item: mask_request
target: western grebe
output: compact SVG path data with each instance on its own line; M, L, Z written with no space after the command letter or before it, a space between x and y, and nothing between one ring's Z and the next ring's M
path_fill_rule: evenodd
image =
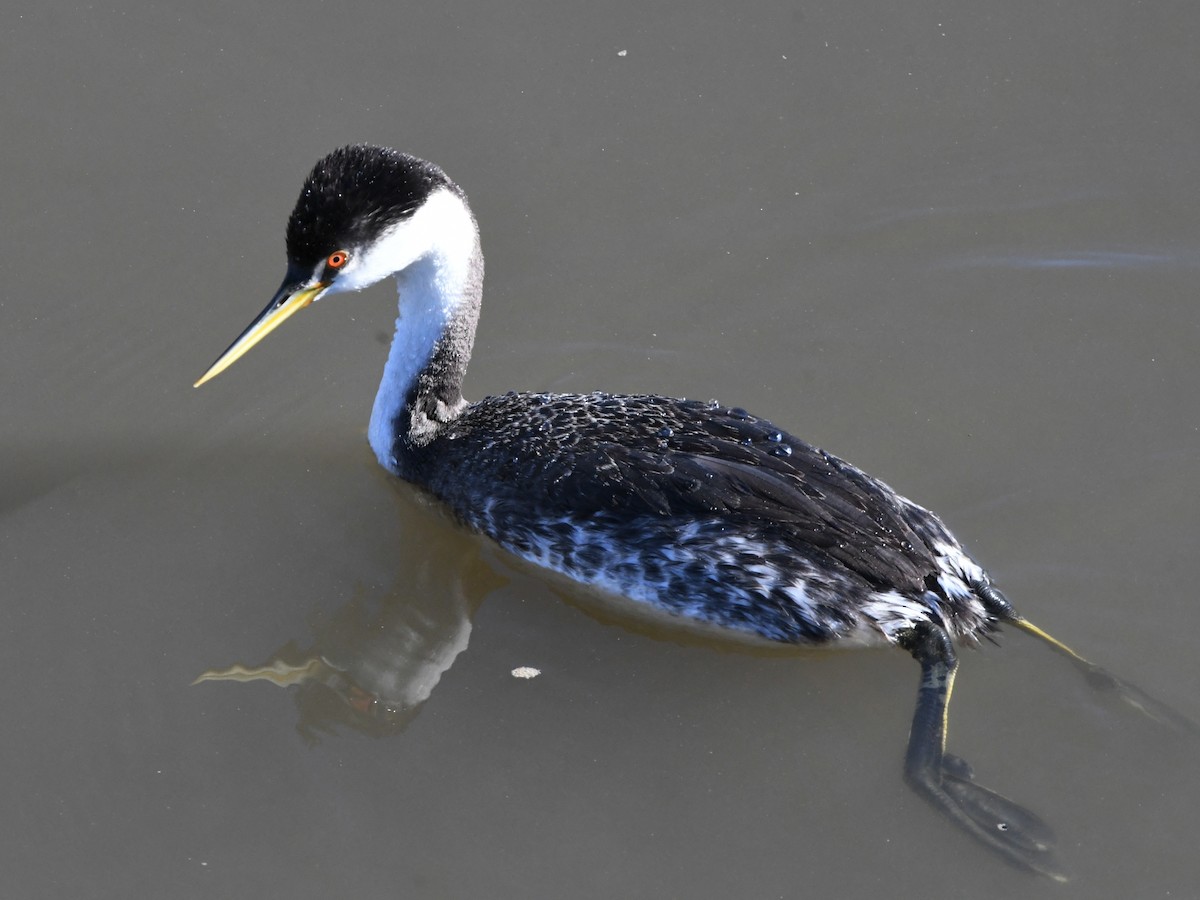
M974 643L1001 624L1011 624L1050 643L1090 675L1154 717L1188 728L1184 718L1094 665L1020 616L937 517L859 469L738 408L645 395L509 393L468 404L460 393L480 310L484 267L477 226L463 191L437 166L392 149L360 145L337 150L318 162L308 177L287 226L288 272L271 302L198 381L197 387L226 369L293 313L324 296L360 289L393 275L399 286L399 318L370 421L369 443L385 469L432 492L463 522L517 556L580 582L710 627L803 646L895 645L909 652L922 668L904 768L909 785L966 831L1017 865L1061 880L1050 830L1034 814L974 782L967 763L945 753L947 708L958 664L954 642Z

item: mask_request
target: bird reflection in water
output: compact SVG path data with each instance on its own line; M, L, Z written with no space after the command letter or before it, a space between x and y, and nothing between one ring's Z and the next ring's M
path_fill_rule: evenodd
M418 515L426 519L405 533L406 564L385 598L373 601L361 587L352 600L329 615L315 615L310 623L313 639L307 649L290 639L265 662L254 667L240 664L206 670L194 682L266 682L291 689L299 714L297 730L309 745L343 726L377 738L404 730L469 641L472 618L485 597L507 581L483 556L480 540L452 529L444 514L417 500Z

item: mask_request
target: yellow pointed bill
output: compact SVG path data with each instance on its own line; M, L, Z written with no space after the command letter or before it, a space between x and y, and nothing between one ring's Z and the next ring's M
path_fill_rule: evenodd
M318 281L316 284L299 286L284 284L261 313L220 356L193 386L199 387L232 365L277 327L296 312L312 303L328 288L328 284Z

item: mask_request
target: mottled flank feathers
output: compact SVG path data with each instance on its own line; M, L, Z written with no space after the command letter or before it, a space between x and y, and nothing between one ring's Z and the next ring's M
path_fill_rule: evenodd
M584 582L697 620L785 642L816 644L839 640L861 643L889 641L920 620L931 619L958 636L971 636L990 622L971 586L987 580L937 518L858 469L741 410L707 403L649 396L508 393L471 404L424 447L406 446L401 436L396 449L403 476L428 486L465 522L519 556Z

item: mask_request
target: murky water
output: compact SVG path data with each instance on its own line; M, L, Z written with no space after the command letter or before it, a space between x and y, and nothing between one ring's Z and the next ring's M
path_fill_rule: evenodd
M1188 897L1200 886L1200 757L1196 746L1092 691L1063 660L1018 634L964 658L949 738L986 784L1034 807L1054 825L1075 880L1061 887L1012 870L957 833L904 788L899 772L918 671L899 651L770 657L669 640L567 601L377 470L363 434L395 307L391 286L317 305L201 392L189 385L270 296L283 272L282 227L306 169L323 152L354 139L393 144L438 160L472 195L488 259L486 302L468 387L472 397L511 388L645 390L738 403L859 464L943 515L1031 619L1193 717L1200 717L1192 563L1200 540L1200 362L1197 12L1186 5L1061 4L681 6L631 4L190 6L45 5L10 13L0 37L4 132L0 219L6 256L0 303L0 544L6 672L0 894L25 897L662 897L925 896Z

